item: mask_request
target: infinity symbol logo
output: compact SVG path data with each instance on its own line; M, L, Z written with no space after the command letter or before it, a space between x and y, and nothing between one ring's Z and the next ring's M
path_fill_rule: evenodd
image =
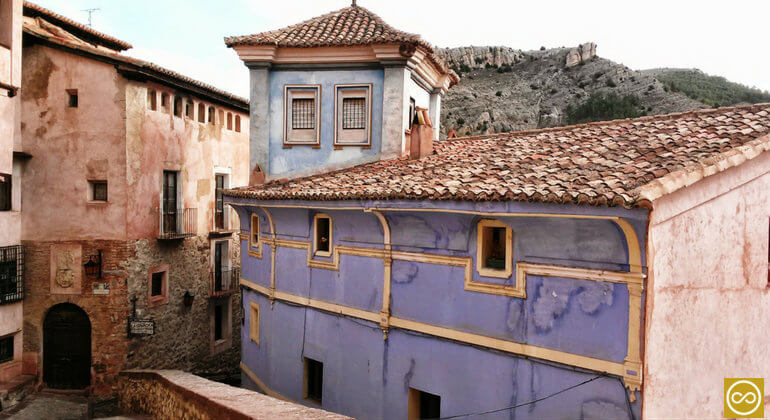
M730 399L734 404L738 404L745 403L752 404L756 402L758 397L754 392L749 392L742 394L737 391L730 395Z

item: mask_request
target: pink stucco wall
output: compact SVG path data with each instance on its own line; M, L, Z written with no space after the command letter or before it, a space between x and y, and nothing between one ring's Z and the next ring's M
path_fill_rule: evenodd
M198 209L198 234L210 231L213 208L215 166L230 177L230 186L246 185L248 178L248 116L240 113L242 131L227 130L223 124L197 123L198 97L184 96L194 102L194 118L178 117L160 108L160 93L167 92L172 102L176 90L158 84L129 81L117 73L113 65L37 44L24 50L25 76L23 95L23 138L25 150L33 155L24 177L24 205L23 228L25 240L35 241L155 238L158 233L158 210L164 169L180 171L184 206ZM108 180L108 203L93 203L88 200L89 180ZM146 105L148 88L158 92L158 111L151 111ZM67 107L67 89L78 89L78 108ZM232 109L214 105L219 110L235 113Z
M197 209L197 233L203 234L211 230L215 187L214 175L218 172L228 175L230 187L248 185L248 152L249 142L247 114L237 112L241 119L241 132L226 128L226 121L219 121L221 111L233 113L233 121L237 111L184 94L154 83L132 83L126 89L127 118L126 123L127 183L128 193L131 199L128 205L127 220L128 239L156 236L158 231L158 210L161 198L162 176L164 170L178 170L181 175L182 207ZM176 94L193 103L193 118L173 116L173 99ZM214 124L198 122L199 103L216 108L217 120ZM147 106L147 90L154 90L157 95L157 110L150 110ZM161 105L160 96L167 92L170 105L165 109ZM232 220L230 226L236 226Z
M655 201L649 228L649 273L646 308L644 418L721 418L723 414L723 378L728 377L759 377L770 378L770 290L768 286L768 227L770 212L770 153L765 153L739 166L706 178L690 186Z
M25 151L33 155L26 167L23 182L23 234L25 240L112 239L124 239L126 214L125 159L124 82L116 73L114 66L44 46L37 45L24 48L24 77L22 89L23 143ZM88 202L89 180L108 180L108 204ZM78 89L78 108L68 107L68 89Z

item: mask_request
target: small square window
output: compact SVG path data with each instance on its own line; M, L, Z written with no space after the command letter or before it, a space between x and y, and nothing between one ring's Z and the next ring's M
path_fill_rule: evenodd
M12 177L10 174L6 174L0 173L0 211L8 211L12 210Z
M319 129L320 121L319 96L320 86L316 85L293 85L285 87L284 134L284 144L289 145L309 145L316 146L320 145Z
M90 197L91 201L99 201L104 202L108 201L108 185L107 181L89 181L91 193Z
M362 85L337 85L335 92L335 118L334 141L335 147L350 146L370 146L371 128L371 84Z
M510 277L512 273L513 245L513 234L511 228L499 221L493 220L483 220L478 223L477 259L476 263L479 274L483 276L502 278L506 278Z
M327 215L318 213L315 217L314 230L314 254L321 256L330 256L332 248L332 223L331 218Z
M74 108L78 107L78 90L76 89L67 89L66 92L67 92L68 102L67 101L68 107Z
M260 323L260 319L259 317L260 313L260 309L258 304L252 301L250 304L250 326L249 324L250 338L251 340L258 344L260 343L259 337Z
M165 272L158 272L152 274L151 293L152 297L158 296L162 296L163 292L163 284L164 280Z
M441 400L440 396L412 388L409 388L408 403L408 420L429 419L441 418Z
M149 270L148 277L148 303L150 307L160 305L168 302L168 273L169 273L167 264L153 267Z
M8 336L0 339L0 363L11 361L14 359L14 336Z
M304 358L304 371L305 375L304 382L304 395L306 399L319 405L323 404L322 403L323 379L323 363L309 358Z

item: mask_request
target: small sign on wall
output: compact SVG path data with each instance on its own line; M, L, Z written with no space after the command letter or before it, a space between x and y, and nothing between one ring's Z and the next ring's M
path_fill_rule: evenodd
M110 293L110 284L108 283L93 283L93 295L109 295Z
M128 333L129 337L134 336L141 336L152 335L154 334L155 326L154 320L150 319L129 319L129 329Z

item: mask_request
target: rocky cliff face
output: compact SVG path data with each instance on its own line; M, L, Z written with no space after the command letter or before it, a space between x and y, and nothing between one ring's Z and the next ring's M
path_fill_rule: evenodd
M505 47L465 47L438 50L438 54L461 75L461 82L448 92L442 103L442 130L444 134L453 129L460 135L500 132L564 125L567 106L579 104L595 91L614 92L620 95L636 94L644 112L649 115L705 108L704 104L679 93L670 92L654 76L596 56L596 44L586 43L574 48L543 49L536 51L523 51Z

